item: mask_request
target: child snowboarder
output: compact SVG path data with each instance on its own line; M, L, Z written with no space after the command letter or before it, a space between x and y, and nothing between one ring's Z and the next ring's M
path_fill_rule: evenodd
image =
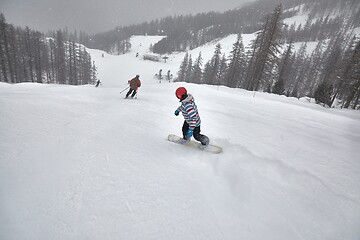
M131 98L134 98L135 94L136 96L137 90L141 85L141 82L139 78L139 75L137 75L132 79L127 82L130 84L130 88L128 92L127 93L125 98L129 98L128 97L132 92Z
M181 106L177 108L174 114L178 116L180 112L181 112L185 120L182 129L183 137L184 141L189 141L192 136L198 141L201 142L202 146L205 147L209 144L209 139L207 136L200 134L200 129L201 121L194 99L192 95L187 93L187 90L183 87L178 87L175 93L176 97L180 100Z

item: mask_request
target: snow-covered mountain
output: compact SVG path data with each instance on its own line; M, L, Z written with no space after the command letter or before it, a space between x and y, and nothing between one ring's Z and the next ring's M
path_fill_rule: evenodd
M264 0L258 0L242 6L238 8L229 10L225 12L215 12L203 13L195 15L179 16L170 16L149 22L130 26L120 26L110 31L102 33L96 34L83 42L87 46L100 49L117 54L124 50L122 46L126 39L132 35L156 35L161 34L167 38L153 46L156 53L163 54L176 51L186 51L200 46L213 40L225 37L230 34L239 34L237 33L249 34L257 31L261 29L261 21L265 21L266 18L281 2L283 11L282 17L285 24L283 37L285 41L318 41L344 33L344 31L359 35L360 33L360 23L359 18L360 4L358 1L346 0L341 1L333 0L284 0L280 1Z
M98 50L88 50L95 61L102 84L98 89L90 85L77 86L25 83L13 85L0 83L0 240L84 239L200 239L304 240L342 239L357 240L360 236L360 163L358 159L358 147L360 143L360 116L358 111L324 108L303 99L288 98L276 95L214 86L161 82L153 76L161 69L175 74L184 53L172 54L166 63L147 61L135 56L147 53L150 45L160 40L161 36L135 36L131 38L132 51L124 55L112 56ZM195 98L202 121L202 133L208 135L211 142L223 147L223 153L216 155L174 144L165 140L169 133L181 134L182 118L173 114L179 103L173 94L178 86L185 86ZM126 99L119 92L127 87L127 81L138 73L142 82L137 99ZM204 57L213 53L214 45L209 44L193 51L202 51ZM235 35L221 40L224 49L231 49Z

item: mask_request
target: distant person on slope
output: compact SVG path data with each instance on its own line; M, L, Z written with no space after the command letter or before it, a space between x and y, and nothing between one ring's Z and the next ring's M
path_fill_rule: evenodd
M96 82L95 88L96 87L98 87L101 83L100 79L99 78Z
M136 95L137 91L137 89L141 86L141 82L139 78L139 75L137 75L132 79L127 82L130 84L130 88L128 92L127 93L125 98L129 98L128 97L132 92L131 98L132 98Z
M201 142L202 146L205 147L209 144L209 139L207 136L200 134L200 129L201 121L194 99L192 95L187 93L187 90L183 87L178 87L175 93L176 97L180 100L181 104L176 110L174 114L178 116L180 112L181 112L185 120L183 124L182 130L183 136L184 141L189 141L192 136L198 141Z

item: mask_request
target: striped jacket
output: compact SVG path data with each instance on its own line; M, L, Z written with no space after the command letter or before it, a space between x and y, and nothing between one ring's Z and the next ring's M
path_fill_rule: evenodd
M185 120L189 125L189 129L193 130L196 127L200 126L201 122L200 116L199 116L196 104L195 104L193 96L190 94L187 95L189 96L185 99L181 101L181 106L177 109L180 113L181 110L183 116Z

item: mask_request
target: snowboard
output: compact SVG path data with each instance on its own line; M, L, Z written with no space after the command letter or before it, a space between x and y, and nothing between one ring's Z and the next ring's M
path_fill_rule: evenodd
M204 151L209 152L214 154L218 154L222 152L222 147L210 144L206 147L204 148L200 148L202 147L201 143L193 140L187 141L184 142L182 138L176 135L172 134L171 134L169 135L168 136L168 140L171 142L183 145L189 147L200 149Z

